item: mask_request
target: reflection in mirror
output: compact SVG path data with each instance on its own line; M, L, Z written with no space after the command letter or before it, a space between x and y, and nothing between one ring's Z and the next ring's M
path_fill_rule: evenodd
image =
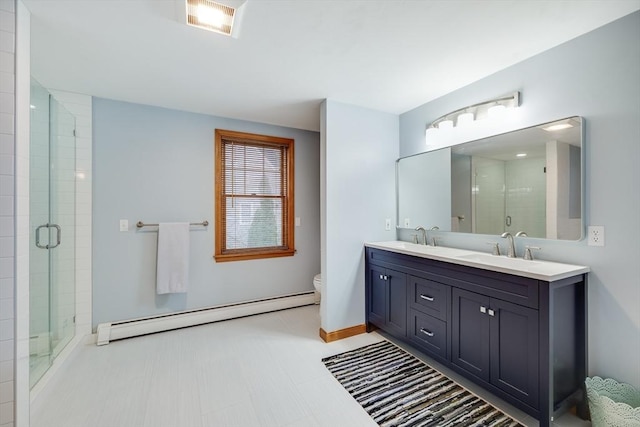
M413 228L420 226L427 228L438 225L440 229L449 229L445 225L450 222L450 210L442 207L451 206L451 183L449 179L442 179L451 175L450 149L447 148L400 159L397 163L397 183L401 183L397 189L398 216L399 226L403 228ZM424 154L429 154L427 159Z
M399 227L406 228L439 226L441 230L485 234L500 234L507 231L513 234L522 231L529 237L570 240L579 240L582 236L582 118L572 117L402 159L397 162L398 208Z

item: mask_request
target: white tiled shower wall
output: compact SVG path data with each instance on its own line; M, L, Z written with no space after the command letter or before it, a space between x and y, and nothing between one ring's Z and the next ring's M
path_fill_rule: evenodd
M14 426L15 414L14 406L15 398L15 330L15 256L15 162L15 56L16 13L14 0L0 0L0 427Z

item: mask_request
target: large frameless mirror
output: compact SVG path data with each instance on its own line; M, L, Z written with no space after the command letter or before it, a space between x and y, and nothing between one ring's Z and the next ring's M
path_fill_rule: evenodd
M584 172L583 135L583 119L578 116L552 122L404 158L397 160L397 203L399 228L431 227L436 226L442 231L447 231L493 235L505 232L524 232L528 237L568 240L580 240L583 234L583 176Z

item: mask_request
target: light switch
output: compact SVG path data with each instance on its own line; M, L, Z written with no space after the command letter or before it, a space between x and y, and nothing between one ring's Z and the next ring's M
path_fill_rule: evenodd
M121 219L120 222L120 231L123 232L127 232L129 228L128 224L128 220L124 219Z
M391 219L387 218L386 220L385 218L385 230L389 231L390 229L391 231Z

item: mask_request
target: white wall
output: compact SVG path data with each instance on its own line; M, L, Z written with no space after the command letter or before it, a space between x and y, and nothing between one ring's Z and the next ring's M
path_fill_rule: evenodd
M93 246L93 327L101 323L285 295L313 290L312 279L320 270L319 133L104 99L93 98ZM301 218L301 225L295 228L296 255L289 257L219 263L214 261L214 133L216 128L291 138L295 139L295 216ZM190 232L189 291L184 294L156 295L155 284L158 228L136 229L135 222L199 222L206 219L211 224L207 227L192 227ZM129 221L129 231L119 232L119 222L122 218Z
M606 247L588 247L585 241L566 241L519 239L518 252L522 253L523 245L532 243L543 248L535 254L540 258L590 266L592 271L589 276L589 374L616 378L640 387L640 265L640 227L637 222L640 217L640 143L640 11L612 23L401 115L400 120L400 155L405 156L425 151L424 131L428 123L443 114L474 103L517 90L522 92L522 104L517 114L504 128L525 127L575 115L584 116L586 129L586 216L586 224L605 226ZM486 251L486 237L467 234L442 233L444 245Z
M322 200L321 204L323 245L322 250L322 270L324 289L321 306L321 327L328 333L349 327L363 324L365 320L364 279L364 243L368 241L395 240L395 161L398 156L398 116L326 99L322 106L321 132L322 136ZM391 221L391 230L385 231L385 221L388 217Z

